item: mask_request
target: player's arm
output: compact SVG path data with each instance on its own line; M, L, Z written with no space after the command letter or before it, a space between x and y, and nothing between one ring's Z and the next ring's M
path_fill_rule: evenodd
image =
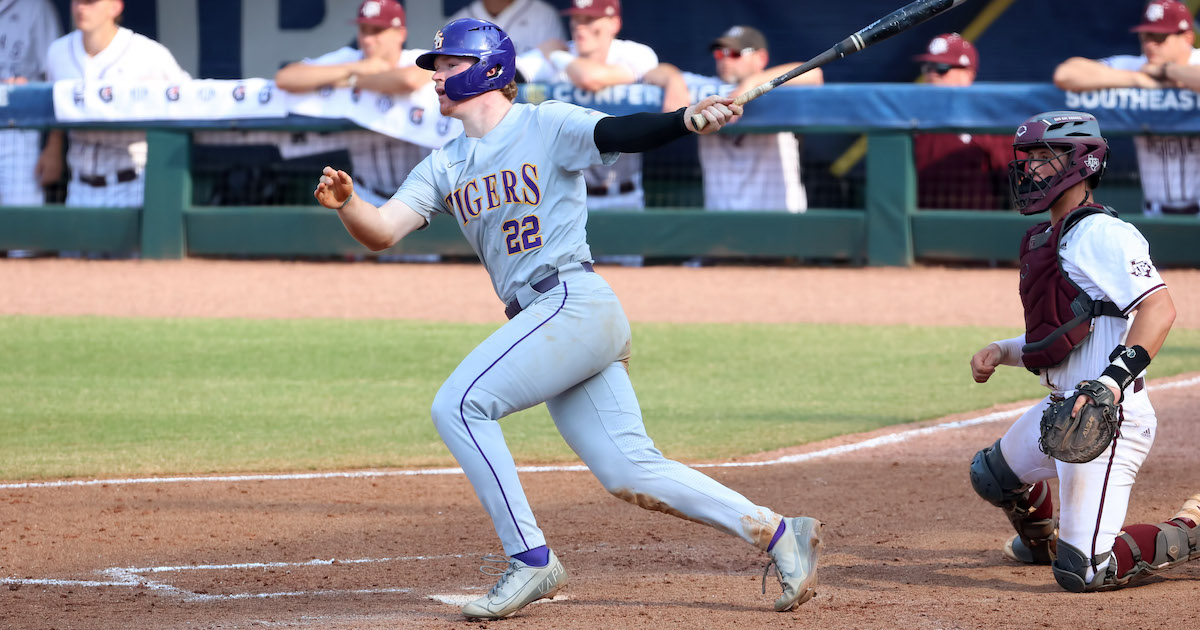
M1127 334L1125 343L1126 347L1140 346L1145 349L1150 358L1155 357L1163 345L1176 316L1176 310L1168 289L1164 288L1146 297L1135 309L1136 315Z
M1144 72L1133 70L1123 70L1110 67L1098 61L1081 57L1074 57L1065 61L1056 68L1053 78L1054 84L1061 89L1075 92L1120 87L1149 88L1163 87L1160 82Z
M576 58L566 65L565 71L570 81L581 89L594 92L613 85L629 84L637 81L637 77L631 69L623 66L615 66L580 58Z
M357 87L371 91L390 94L407 94L417 90L432 82L433 72L415 66L396 68L377 73L359 75L355 83Z
M794 62L771 67L753 75L740 82L731 96L735 97L758 86L768 82L775 78L800 66L804 62ZM815 85L823 85L823 72L821 68L816 68L788 81L784 86Z
M995 371L998 365L1023 366L1021 350L1025 343L1025 335L1021 334L1017 337L992 342L976 353L972 358L970 364L973 378L977 382L982 383L987 381Z
M377 59L365 58L351 62L325 65L302 62L294 62L279 70L274 77L276 85L282 90L295 93L310 92L326 86L341 87L348 87L352 77L360 77L388 71L387 63Z
M1156 65L1148 64L1143 67L1143 71L1166 85L1200 92L1200 66L1170 63Z
M426 219L400 200L392 199L378 208L353 193L353 180L347 172L325 167L314 194L319 203L325 207L337 211L341 220L352 237L373 251L380 251L393 246L404 237L426 225Z
M660 63L643 76L643 83L660 87L663 91L663 112L672 112L689 104L689 94L685 79L676 66L664 63Z
M46 141L35 166L35 178L41 186L46 186L57 182L63 177L64 132L58 128L47 132Z
M691 133L707 134L715 132L725 125L736 121L742 113L742 106L734 104L731 98L719 96L710 96L696 104L667 113L640 113L624 116L603 118L595 124L594 139L600 153L638 153L657 148ZM710 123L697 133L691 122L691 116L698 113L705 117Z

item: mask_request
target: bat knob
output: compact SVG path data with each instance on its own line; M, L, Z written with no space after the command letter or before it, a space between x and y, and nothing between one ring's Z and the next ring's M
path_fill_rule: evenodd
M690 118L694 128L697 132L703 129L707 124L707 119L700 114L695 114Z

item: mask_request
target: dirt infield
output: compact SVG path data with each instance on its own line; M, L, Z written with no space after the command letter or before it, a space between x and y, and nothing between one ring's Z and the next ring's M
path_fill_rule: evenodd
M758 502L788 514L809 514L827 522L827 551L821 561L819 595L792 613L771 613L775 582L759 593L763 554L712 529L633 507L609 496L586 471L525 472L523 482L548 538L571 574L570 585L556 600L531 606L507 621L482 623L464 621L457 607L489 588L493 580L477 572L478 556L498 552L498 540L462 475L380 471L310 475L306 478L184 479L77 485L0 486L0 628L467 628L869 628L1162 628L1193 620L1200 575L1200 561L1119 592L1077 595L1060 591L1047 568L1010 564L998 550L1010 531L1000 511L974 497L965 468L973 452L997 439L1020 408L1019 404L832 440L754 457L759 466L711 467L704 471ZM165 262L0 261L0 313L147 316L405 318L500 322L500 307L480 266L271 263L201 261ZM603 269L634 321L767 321L1019 325L1015 270L893 269L656 269ZM1169 516L1200 483L1200 375L1151 381L1161 431L1132 496L1129 522L1155 522ZM1164 271L1179 310L1178 327L1200 328L1200 271Z

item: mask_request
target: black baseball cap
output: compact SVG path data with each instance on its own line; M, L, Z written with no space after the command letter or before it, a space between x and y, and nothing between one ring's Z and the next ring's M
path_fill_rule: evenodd
M729 48L735 50L740 50L748 48L756 50L767 49L767 43L764 35L758 30L750 26L739 25L732 27L717 38L710 45L710 49L723 48Z

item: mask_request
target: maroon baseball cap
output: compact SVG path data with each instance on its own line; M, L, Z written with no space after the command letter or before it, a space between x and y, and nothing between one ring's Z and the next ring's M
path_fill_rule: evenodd
M562 11L562 15L581 15L599 17L620 16L621 9L619 0L573 0L571 8Z
M958 33L949 33L936 36L930 41L924 54L915 56L914 60L919 62L942 63L957 67L976 69L979 62L977 50L972 43L966 40Z
M1142 14L1142 20L1140 24L1132 28L1130 32L1141 32L1173 34L1193 29L1193 16L1185 4L1176 0L1154 0L1147 4Z
M405 11L397 0L366 0L359 6L356 22L360 24L365 24L390 28L404 26L405 20Z

